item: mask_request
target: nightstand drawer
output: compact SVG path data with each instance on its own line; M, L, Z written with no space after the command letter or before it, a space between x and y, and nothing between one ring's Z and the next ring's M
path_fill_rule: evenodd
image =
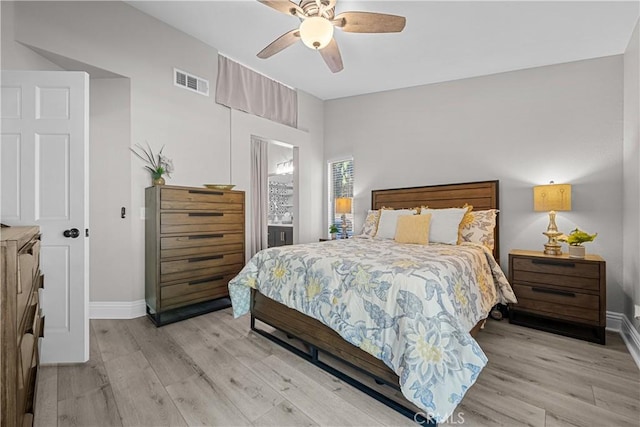
M581 322L598 325L599 319L599 311L591 309L560 304L537 300L531 300L518 296L518 303L515 307L516 311L526 311L543 315L554 318Z
M523 271L555 275L570 276L581 278L592 278L598 281L600 277L600 269L598 263L588 263L563 259L558 260L543 258L515 258L513 261L513 267L515 271Z
M564 287L581 289L585 290L598 291L600 286L600 279L587 278L565 275L556 275L548 273L540 273L515 269L512 273L512 279L513 283L520 283L524 282L532 284L539 284L554 287Z
M514 284L513 289L517 296L519 303L516 307L520 307L520 300L523 299L541 301L547 303L554 303L583 308L597 312L599 309L599 296L570 291L560 290L536 286L530 286L526 285Z

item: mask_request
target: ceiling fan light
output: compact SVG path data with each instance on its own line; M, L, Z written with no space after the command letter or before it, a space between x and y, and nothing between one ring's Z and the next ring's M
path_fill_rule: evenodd
M304 44L310 48L316 50L322 49L328 45L332 39L334 29L332 23L325 18L316 16L317 17L309 17L302 22L299 29L300 31L300 36Z

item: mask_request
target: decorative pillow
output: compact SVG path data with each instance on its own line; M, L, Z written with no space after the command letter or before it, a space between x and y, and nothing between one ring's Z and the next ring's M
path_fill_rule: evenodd
M382 209L380 215L378 226L375 238L380 239L394 239L396 234L397 220L399 216L412 215L416 214L414 210L406 209L390 210L392 209Z
M458 243L459 227L465 214L472 209L472 207L438 209L422 208L421 215L431 214L431 219L429 237L429 242L450 244L454 245Z
M464 217L461 224L458 243L467 242L477 243L483 245L492 251L494 248L494 230L496 223L496 215L499 210L493 209L488 210L476 211L467 212Z
M369 210L362 229L361 237L366 237L373 238L376 234L378 226L380 215L380 210Z
M395 241L401 243L408 243L413 244L428 245L429 232L429 228L431 217L429 213L424 215L413 215L399 216L397 219L397 225L395 237Z

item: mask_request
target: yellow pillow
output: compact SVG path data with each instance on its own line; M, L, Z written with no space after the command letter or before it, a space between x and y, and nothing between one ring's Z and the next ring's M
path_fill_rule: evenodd
M407 243L424 245L428 245L429 240L429 229L431 217L429 213L424 215L411 215L399 216L397 220L397 225L395 237L395 241L401 243Z

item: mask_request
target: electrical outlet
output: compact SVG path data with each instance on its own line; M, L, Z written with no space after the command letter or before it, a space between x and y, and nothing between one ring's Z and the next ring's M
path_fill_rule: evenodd
M146 218L146 209L145 207L141 207L140 210L140 219L145 220Z
M640 305L635 305L634 317L637 319L640 319Z

